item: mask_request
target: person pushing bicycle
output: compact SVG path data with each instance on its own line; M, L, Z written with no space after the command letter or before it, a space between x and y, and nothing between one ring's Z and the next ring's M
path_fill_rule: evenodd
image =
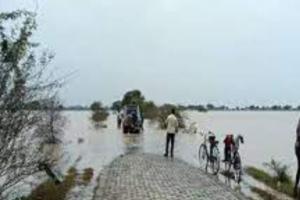
M227 134L224 140L224 142L223 140L225 146L224 147L224 158L223 162L227 162L231 161L232 157L231 159L232 155L231 157L233 150L234 152L235 145L234 136L231 134Z
M216 137L214 133L210 131L208 133L208 139L210 146L209 156L210 158L213 154L213 149L216 144Z

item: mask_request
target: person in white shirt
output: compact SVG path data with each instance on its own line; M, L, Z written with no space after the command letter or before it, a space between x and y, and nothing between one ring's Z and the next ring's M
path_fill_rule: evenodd
M169 143L171 143L171 157L173 157L175 139L175 135L178 131L178 127L179 125L177 117L175 115L175 109L172 109L171 113L167 118L166 122L167 128L166 145L165 153L164 156L167 157L168 157L169 147Z

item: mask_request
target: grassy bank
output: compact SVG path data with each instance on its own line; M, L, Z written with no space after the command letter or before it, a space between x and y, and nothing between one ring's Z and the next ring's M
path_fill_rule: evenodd
M285 194L291 197L293 197L293 192L294 186L292 181L290 177L289 176L285 177L285 179L280 180L280 177L277 175L273 175L269 173L264 170L254 167L247 167L245 170L247 171L245 172L256 180L263 183L273 189L277 191ZM272 197L266 193L268 192L262 190L258 188L252 188L253 192L257 193L261 196L267 197L263 199L268 199L268 197ZM269 199L273 199L271 198L269 198Z
M281 200L276 197L276 195L272 194L271 194L268 192L257 187L251 187L251 191L255 193L260 197L265 200Z
M92 179L93 177L93 169L89 168L85 169L83 173L79 174L77 170L74 168L70 168L68 171L67 175L65 176L63 181L59 184L55 184L52 180L48 180L44 182L35 188L28 197L24 197L20 199L25 200L65 200L67 196L67 195L72 189L78 185L88 185Z

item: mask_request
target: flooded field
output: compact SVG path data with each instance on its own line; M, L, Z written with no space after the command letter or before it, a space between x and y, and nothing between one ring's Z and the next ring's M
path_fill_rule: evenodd
M222 140L227 133L238 134L242 134L245 138L245 144L241 146L241 152L243 159L245 165L249 165L262 166L262 163L268 161L272 158L279 160L291 165L293 171L296 164L296 160L294 154L294 149L295 131L299 114L296 112L211 112L207 113L191 112L186 113L188 120L187 125L193 122L198 123L198 130L211 130L216 133L218 140ZM146 121L144 133L139 136L132 136L124 135L116 128L116 116L111 115L106 123L108 128L101 129L96 129L90 121L90 112L64 112L68 119L65 131L65 135L64 140L65 146L64 150L67 155L61 167L65 167L73 162L78 161L78 166L83 168L89 165L99 168L108 163L115 157L126 152L127 150L135 147L142 151L159 154L163 154L164 149L165 135L164 131L157 129L155 125L147 122ZM197 150L203 138L198 134L189 134L179 133L176 138L176 142L175 155L191 163L197 164ZM79 139L83 139L82 144ZM223 149L222 142L220 148Z
M272 158L283 162L291 166L290 171L292 175L295 173L296 161L294 154L295 129L299 115L297 112L210 112L206 113L192 112L186 112L188 126L191 123L196 122L198 126L198 131L202 130L206 131L211 130L216 133L218 140L222 141L226 133L241 134L245 137L245 144L241 146L240 154L241 153L244 166L251 165L259 167L263 167L263 163L268 161ZM98 174L104 166L109 164L116 157L129 151L138 151L163 155L165 146L165 132L156 128L156 125L146 121L144 134L136 135L125 135L117 128L115 115L111 114L106 124L108 127L103 129L94 127L90 120L91 112L65 112L69 122L65 128L64 145L64 158L61 162L61 166L62 171L66 171L70 166L75 166L79 169L90 167L94 168L96 174ZM198 166L197 152L203 138L198 134L188 134L180 132L176 137L175 148L175 156L195 166ZM220 147L222 153L223 145L221 141Z

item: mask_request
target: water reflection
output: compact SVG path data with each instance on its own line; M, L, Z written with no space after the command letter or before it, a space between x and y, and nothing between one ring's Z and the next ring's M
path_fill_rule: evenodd
M141 153L143 150L143 135L137 134L123 134L124 149L124 153L126 154L133 153Z

